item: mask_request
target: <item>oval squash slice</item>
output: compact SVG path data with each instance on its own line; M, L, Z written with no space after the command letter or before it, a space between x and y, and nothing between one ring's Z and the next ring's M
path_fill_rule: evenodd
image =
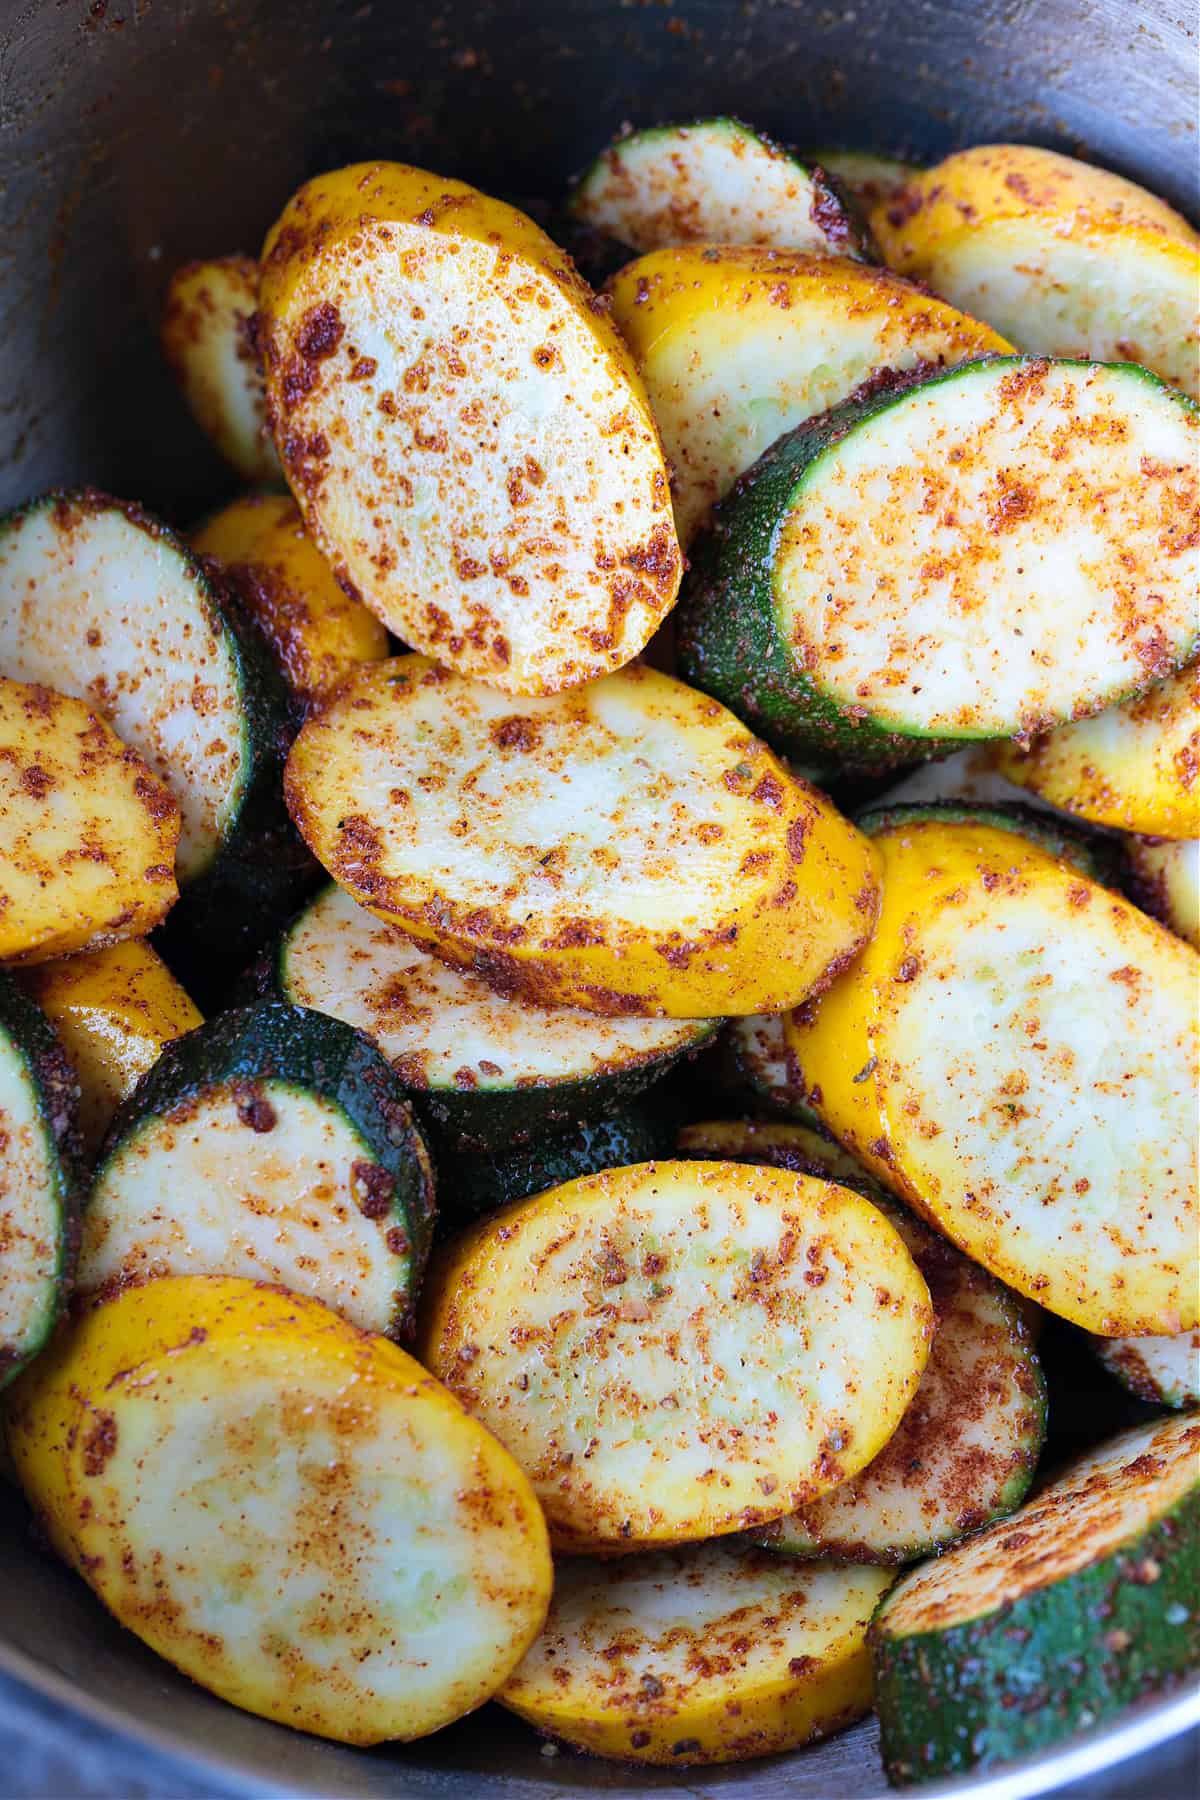
M1200 836L1200 663L1194 663L1124 704L1059 728L1029 744L1009 743L998 747L994 754L999 774L1046 802L1096 824L1148 835L1184 839Z
M555 693L622 666L641 650L675 599L682 566L672 520L666 469L652 414L628 353L602 308L561 250L522 213L461 183L393 162L355 165L312 180L295 195L266 241L262 271L261 312L271 424L287 475L314 540L343 580L406 642L447 664L513 693Z
M708 1545L635 1557L619 1564L582 1558L559 1563L551 1609L542 1633L496 1698L545 1733L594 1754L641 1763L681 1766L739 1761L788 1750L846 1727L869 1709L871 1694L867 1625L892 1576L883 1570L825 1564L798 1570L764 1554Z
M626 266L611 282L614 320L631 348L647 390L671 466L676 525L682 542L688 544L717 502L780 435L862 390L914 369L946 367L983 354L1007 352L1012 346L989 327L885 271L842 257L747 247L687 245L651 253Z
M227 463L247 482L278 483L282 475L279 460L267 429L265 390L255 325L258 302L259 269L256 260L240 254L189 263L176 271L169 284L160 329L162 347L193 417Z
M1200 1333L1200 1329L1176 1335L1117 1339L1093 1337L1091 1345L1105 1370L1138 1397L1156 1405L1184 1409L1200 1405Z
M181 819L174 799L141 759L86 704L43 686L0 678L0 961L39 961L145 934L160 923L177 897L175 861Z
M627 1547L714 1537L776 1518L855 1474L891 1436L921 1376L933 1328L928 1292L894 1227L860 1195L807 1176L734 1164L666 1161L598 1172L506 1209L447 1248L428 1283L422 1327L428 1365L511 1450L530 1476L561 1548Z
M1102 1336L1173 1333L1197 1324L1195 1144L1197 954L1120 898L1012 831L919 819L880 831L874 842L883 855L884 905L878 934L857 964L820 1000L790 1017L787 1036L811 1104L870 1170L994 1275L1050 1310Z
M423 1736L478 1706L504 1681L542 1625L552 1581L545 1527L527 1482L506 1452L413 1360L389 1341L363 1334L314 1301L230 1278L171 1277L131 1288L86 1313L12 1392L7 1410L9 1442L20 1480L55 1544L125 1627L200 1684L243 1709L294 1727L358 1746Z
M781 1009L803 997L860 947L871 929L877 896L871 848L816 791L796 779L726 711L665 674L637 665L575 693L519 701L411 656L375 666L352 678L298 736L285 773L288 803L302 835L336 881L379 916L495 987L539 1003L684 1018Z
M1038 354L1140 363L1200 399L1200 238L1184 218L1145 189L1103 169L1040 147L999 144L973 146L912 177L902 190L881 200L870 214L871 228L887 262L900 273L924 280L954 304L985 318L1021 349Z

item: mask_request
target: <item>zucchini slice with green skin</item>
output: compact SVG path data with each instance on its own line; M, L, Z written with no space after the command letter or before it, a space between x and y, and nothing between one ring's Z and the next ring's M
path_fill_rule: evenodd
M234 618L199 560L174 533L137 507L92 490L46 495L0 521L0 666L13 678L44 684L88 702L149 765L178 799L183 819L176 865L182 896L170 919L168 943L193 952L199 975L245 966L282 908L294 905L298 883L311 867L281 805L281 776L289 735L286 691L264 644Z
M899 1786L986 1768L1055 1743L1179 1679L1200 1661L1200 1418L1158 1420L1124 1434L1079 1460L1015 1514L903 1577L881 1604L871 1627L876 1706L888 1779Z
M804 1124L820 1124L817 1115L805 1100L803 1087L792 1064L786 1041L784 1014L750 1014L729 1021L724 1040L736 1080L743 1085L761 1108Z
M831 1492L762 1528L755 1536L765 1547L796 1556L894 1564L936 1553L1021 1503L1032 1479L1047 1429L1045 1384L1021 1300L888 1196L848 1153L802 1126L713 1120L682 1130L679 1153L759 1163L834 1180L863 1193L892 1222L928 1286L937 1321L932 1347L916 1393L892 1437L871 1463Z
M163 350L192 416L226 462L248 483L279 483L283 480L279 459L267 428L265 386L255 327L258 299L259 270L257 260L239 254L186 264L174 273L169 284L160 329Z
M671 1156L675 1152L676 1124L673 1109L663 1103L662 1095L654 1094L607 1117L585 1123L574 1130L543 1138L507 1151L455 1155L435 1145L440 1217L444 1220L468 1220L591 1173Z
M496 1699L543 1732L592 1754L645 1764L676 1766L733 1762L789 1750L846 1727L870 1709L869 1618L891 1578L887 1571L830 1565L800 1571L761 1552L734 1554L720 1544L642 1555L620 1563L575 1557L559 1565L549 1614L542 1632Z
M742 480L697 551L679 613L679 665L684 678L714 694L787 756L875 773L977 739L1025 736L1116 704L1193 657L1200 635L1194 596L1200 581L1200 526L1194 476L1200 407L1136 367L995 357L903 385L881 399L849 403L780 439Z
M437 1258L423 1304L424 1361L511 1450L532 1479L560 1549L625 1549L700 1539L752 1528L792 1510L858 1472L890 1438L915 1390L927 1357L934 1319L927 1289L893 1226L858 1193L799 1174L726 1162L663 1161L603 1171L526 1200L475 1226Z
M62 1048L40 1009L0 970L0 1389L44 1346L62 1310L73 1277L78 1240L78 1194L80 1175L76 1079Z
M274 954L271 978L285 999L332 1015L365 1032L388 1059L419 1112L434 1125L447 1149L504 1152L615 1111L662 1076L681 1057L711 1039L720 1021L606 1017L572 1008L517 1006L469 971L451 967L371 914L333 883L308 904L284 935Z
M856 149L822 147L810 153L810 160L820 166L847 195L865 226L875 207L891 203L911 180L922 172L921 165L878 153Z
M1113 1339L1095 1337L1090 1341L1103 1368L1140 1399L1179 1410L1200 1405L1200 1329L1178 1335Z
M116 1115L84 1214L78 1285L91 1292L145 1277L169 1274L223 1274L277 1283L325 1302L362 1328L398 1336L407 1330L431 1235L434 1189L428 1155L396 1076L369 1038L340 1021L301 1007L270 1002L224 1014L169 1044Z
M1125 849L1129 871L1129 890L1138 905L1194 947L1200 950L1200 840L1169 840L1143 837L1126 839Z
M579 180L571 209L590 226L642 252L687 242L763 245L862 258L865 254L864 229L817 166L807 166L791 151L736 119L716 117L632 132L614 140Z
M666 674L636 663L572 693L517 699L412 656L365 668L347 681L298 735L286 768L286 798L303 836L331 875L360 901L441 958L530 1003L577 1006L602 1014L695 1019L786 1008L816 989L861 948L870 932L878 902L872 848L816 790L797 780L725 710Z
M199 1684L245 1711L338 1741L363 1746L424 1736L481 1705L519 1662L544 1620L553 1578L545 1527L530 1486L512 1460L410 1356L383 1338L363 1333L312 1299L235 1278L176 1276L140 1284L88 1309L6 1396L8 1436L21 1482L53 1544L121 1623Z
M888 829L902 829L914 823L975 824L1015 832L1099 884L1115 886L1121 861L1119 848L1112 840L1087 832L1048 811L1017 803L987 805L948 801L902 804L875 804L855 815L855 822L869 837Z
M1195 999L1200 968L1196 953L1124 900L1007 829L924 820L881 830L872 841L882 855L884 901L879 927L860 959L822 997L789 1015L788 1039L810 1099L829 1128L876 1177L1000 1280L1084 1329L1105 1336L1172 1334L1197 1325L1195 1116L1200 1057Z

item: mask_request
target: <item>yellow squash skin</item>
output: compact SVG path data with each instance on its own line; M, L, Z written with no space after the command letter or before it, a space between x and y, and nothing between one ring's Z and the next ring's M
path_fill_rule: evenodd
M408 644L465 673L514 693L560 692L625 664L642 649L675 600L682 572L662 451L645 391L609 316L560 249L521 212L468 186L400 163L356 164L310 181L291 199L264 246L260 303L270 421L286 474L314 541L346 583Z
M447 961L472 971L497 988L538 1004L579 1006L592 1011L697 1018L783 1010L830 980L870 935L877 904L875 852L820 793L791 777L772 753L717 702L644 665L633 665L579 691L518 701L409 656L361 670L299 733L286 767L285 792L292 817L319 861L359 902Z
M729 1162L665 1160L602 1171L505 1208L449 1246L428 1281L422 1331L426 1362L512 1452L535 1484L557 1548L619 1550L700 1540L761 1526L831 1489L866 1466L893 1434L921 1379L935 1328L929 1293L896 1228L862 1196L829 1181L778 1169Z
M479 1705L501 1684L541 1628L553 1580L544 1523L528 1484L510 1458L412 1358L383 1338L362 1333L317 1303L259 1284L218 1277L166 1277L122 1292L87 1311L9 1391L7 1437L18 1476L54 1547L79 1571L120 1621L197 1682L246 1711L346 1743L363 1745L424 1735ZM451 1597L449 1561L461 1578Z
M649 253L626 266L610 283L614 320L629 345L645 382L672 469L673 501L681 542L689 543L713 506L781 433L843 401L866 383L889 373L948 366L989 353L1010 353L1011 345L988 326L885 271L847 258L749 247L685 245Z
M975 145L912 177L903 189L880 202L871 212L870 225L887 264L901 274L925 280L947 299L988 319L1022 349L1033 353L1141 363L1196 397L1200 388L1197 300L1200 296L1200 238L1184 218L1147 191L1108 171L1033 145Z
M999 774L1055 806L1091 822L1139 834L1179 839L1200 837L1200 663L1194 663L1124 704L1059 728L1023 747L1015 742L1000 744L992 754Z
M844 1728L870 1709L872 1681L865 1633L872 1611L893 1580L891 1571L826 1563L799 1565L740 1545L736 1554L715 1543L613 1562L573 1558L561 1564L546 1628L497 1699L539 1729L594 1755L669 1767L733 1762L783 1752Z
M169 285L160 329L163 350L193 417L224 459L246 482L279 483L282 474L276 452L267 430L264 382L253 324L258 302L259 265L251 256L231 255L187 264L175 272Z
M179 806L135 751L81 701L39 684L0 679L0 961L38 962L147 933L160 923L177 897L175 865L180 829Z
M830 1128L876 1176L997 1277L1058 1315L1104 1336L1178 1333L1196 1324L1194 1119L1197 1049L1196 995L1200 964L1194 952L1121 899L1013 834L982 826L925 822L891 827L874 838L883 860L884 901L877 934L859 961L818 1001L790 1015L786 1034L808 1095Z
M300 511L290 497L262 494L242 497L208 519L191 537L193 549L218 561L240 602L271 643L291 693L306 706L332 689L346 675L361 664L382 660L390 653L386 628L362 602L348 597L305 531Z
M53 1024L80 1082L80 1125L86 1153L94 1155L118 1106L157 1059L163 1046L203 1022L201 1013L157 953L144 940L133 940L21 971L20 982Z

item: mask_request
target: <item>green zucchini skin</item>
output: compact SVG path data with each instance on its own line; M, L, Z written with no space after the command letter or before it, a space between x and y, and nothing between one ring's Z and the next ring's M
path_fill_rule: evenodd
M1122 857L1116 842L1086 831L1047 812L1017 804L984 805L947 801L869 807L853 818L858 828L871 837L885 830L923 822L950 824L974 824L1014 832L1075 868L1085 876L1104 886L1118 887Z
M716 506L711 525L688 551L691 565L675 612L679 677L722 702L779 753L814 770L817 778L850 772L866 777L882 775L918 760L965 747L967 739L923 739L887 730L868 717L853 719L822 693L795 663L778 628L773 595L773 563L778 535L797 487L810 463L864 420L885 409L904 391L931 378L921 369L879 383L780 437L740 479L728 497Z
M364 1033L328 1015L280 1002L268 1001L219 1015L169 1044L116 1113L97 1162L97 1185L119 1145L149 1117L186 1113L189 1104L216 1089L244 1086L247 1102L252 1105L261 1083L271 1081L314 1093L344 1114L392 1182L387 1213L407 1239L410 1274L406 1313L394 1321L393 1332L403 1334L411 1325L411 1309L431 1244L436 1207L429 1155L404 1093L388 1062Z
M612 1116L582 1124L574 1130L499 1153L466 1155L449 1152L435 1155L442 1220L450 1226L490 1213L505 1205L599 1170L672 1157L678 1124L674 1112L650 1099L628 1106Z
M1081 1732L1139 1699L1164 1690L1200 1665L1200 1609L1195 1602L1200 1569L1200 1487L1197 1483L1173 1508L1107 1557L975 1619L947 1628L895 1638L886 1634L886 1596L871 1627L876 1704L881 1724L881 1750L889 1782L902 1787L942 1777L988 1769ZM991 1530L1019 1530L1019 1516Z
M45 1282L44 1304L37 1319L18 1344L5 1341L3 1310L3 1256L0 1252L0 1391L44 1347L65 1307L73 1280L79 1244L79 1215L84 1163L78 1120L78 1082L64 1049L43 1013L6 972L0 970L0 1054L18 1059L33 1093L41 1128L42 1146L52 1180L55 1221L53 1264Z

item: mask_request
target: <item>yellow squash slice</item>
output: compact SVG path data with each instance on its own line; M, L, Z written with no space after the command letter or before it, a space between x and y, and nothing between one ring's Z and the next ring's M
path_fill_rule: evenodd
M339 884L373 912L492 985L538 1003L577 1005L596 1012L698 1017L782 1009L800 1000L861 947L872 926L877 900L872 847L812 788L791 778L777 759L721 706L660 672L636 665L574 693L517 700L413 656L363 669L298 735L286 771L287 803L306 842Z
M828 1563L797 1568L763 1552L732 1553L720 1544L639 1556L618 1564L581 1558L559 1564L547 1625L497 1699L540 1730L595 1755L669 1766L740 1761L791 1749L848 1726L870 1708L871 1684L866 1628L873 1610L893 1580L890 1571Z
M40 685L0 679L0 961L40 961L146 933L162 921L176 897L175 856L181 826L178 805L138 756L85 704Z
M981 145L956 153L913 179L873 209L869 222L886 261L900 273L925 280L952 303L986 319L1022 350L1038 354L1140 363L1195 396L1200 395L1200 237L1180 215L1135 183L1052 151L1025 145Z
M613 317L637 360L672 468L676 525L686 545L715 504L779 435L893 372L932 370L1012 347L995 331L883 270L841 257L762 249L689 245L645 255L622 270L612 282Z
M514 693L553 693L622 666L641 650L675 599L682 570L662 453L644 389L608 316L560 250L526 216L464 184L398 164L373 162L335 171L309 183L294 196L266 241L261 292L266 377L273 433L309 531L342 579L406 642L455 668Z
M889 826L873 838L883 857L883 909L877 934L859 962L817 1003L791 1016L787 1036L810 1100L830 1127L870 1169L985 1268L1047 1309L1103 1336L1175 1333L1197 1324L1196 1233L1197 954L1119 897L1014 833L979 824L918 822Z
M212 517L192 535L192 546L203 556L216 559L238 599L271 644L292 694L306 706L361 664L381 660L389 654L386 628L362 602L346 595L306 533L296 502L285 496L251 495L237 500Z
M535 1484L556 1543L565 1548L626 1548L707 1538L763 1524L835 1487L867 1464L893 1433L922 1374L934 1328L928 1291L894 1226L858 1193L806 1175L733 1163L666 1161L603 1171L502 1210L450 1247L429 1280L423 1331L427 1363L512 1452Z
M21 972L21 983L52 1023L80 1082L80 1127L87 1153L95 1154L117 1108L159 1056L164 1045L202 1023L201 1014L160 957L143 940L132 940L60 961L45 963Z
M163 349L195 420L230 466L248 482L279 482L281 472L278 457L267 430L265 392L255 327L258 298L258 264L250 257L233 255L187 264L176 272L169 285L160 330Z
M1028 789L1040 799L1092 822L1137 833L1174 838L1200 837L1200 663L1194 663L1126 703L1059 728L1023 747L1016 742L1003 744L993 753L1001 776Z
M551 1570L544 1522L526 1480L507 1453L416 1363L392 1343L359 1331L314 1301L234 1278L168 1277L130 1288L87 1312L10 1391L7 1435L19 1478L54 1544L123 1624L196 1681L244 1710L357 1746L423 1736L478 1706L506 1679L540 1629L550 1594Z

